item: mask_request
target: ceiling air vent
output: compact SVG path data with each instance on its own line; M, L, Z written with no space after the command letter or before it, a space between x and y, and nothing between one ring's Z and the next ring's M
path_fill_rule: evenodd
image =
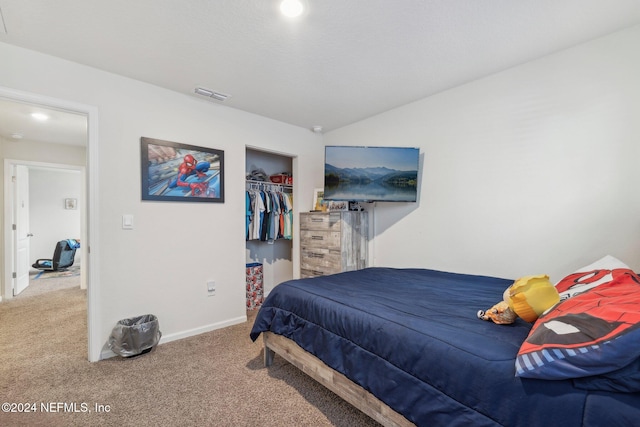
M231 95L225 94L207 89L205 88L197 87L194 91L196 94L215 99L215 100L223 102L224 101L225 101L232 96Z
M2 33L7 34L7 30L6 26L2 12L1 8L0 10L0 33Z

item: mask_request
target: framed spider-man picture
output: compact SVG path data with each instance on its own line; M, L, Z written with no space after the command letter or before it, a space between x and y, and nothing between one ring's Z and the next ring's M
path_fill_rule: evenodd
M190 202L224 202L224 151L145 137L141 137L141 178L142 200Z

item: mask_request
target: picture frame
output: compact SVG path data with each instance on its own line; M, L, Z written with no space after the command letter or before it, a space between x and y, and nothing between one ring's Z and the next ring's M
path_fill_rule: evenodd
M327 204L325 200L324 202L324 189L322 188L316 188L315 190L314 188L313 202L313 206L312 210L315 211L323 211L323 212L327 210Z
M331 211L347 211L349 207L349 202L347 201L328 201L328 210Z
M224 203L224 150L203 147L145 137L141 137L141 200L154 201L187 202L203 202Z
M70 210L76 210L77 208L77 199L75 198L65 198L64 201L64 205L65 209Z

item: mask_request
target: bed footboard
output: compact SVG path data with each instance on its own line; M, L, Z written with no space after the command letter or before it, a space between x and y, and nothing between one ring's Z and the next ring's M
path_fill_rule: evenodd
M415 425L402 416L365 389L356 384L340 373L334 370L317 358L300 347L293 341L271 332L263 332L264 348L264 362L267 367L272 365L274 354L277 354L352 405L384 426L411 426Z

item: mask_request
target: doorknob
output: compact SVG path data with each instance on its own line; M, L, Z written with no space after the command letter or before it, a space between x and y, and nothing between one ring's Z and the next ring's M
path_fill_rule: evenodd
M27 236L27 237L31 237L34 235L32 233L28 233Z

